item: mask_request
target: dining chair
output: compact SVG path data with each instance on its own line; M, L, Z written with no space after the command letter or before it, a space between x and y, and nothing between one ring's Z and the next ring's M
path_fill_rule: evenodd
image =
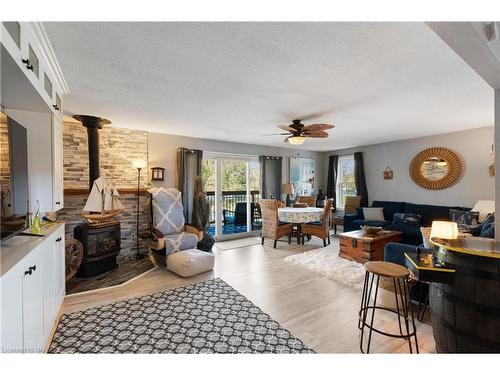
M299 196L297 202L301 203L305 203L310 207L315 207L316 205L316 196Z
M361 196L345 196L344 214L355 214L357 208L360 208L361 200Z
M330 244L329 225L329 216L331 207L333 203L333 198L329 198L325 203L322 214L321 221L315 222L306 223L302 224L301 228L302 236L302 245L304 245L304 236L315 236L321 238L323 241L324 248L327 246L327 239L328 241L328 245Z
M274 248L276 248L278 239L287 235L288 235L288 243L291 244L292 224L286 223L280 223L278 213L279 201L272 199L260 199L259 202L261 210L262 218L262 227L261 231L262 245L264 245L264 239L267 238L274 240Z

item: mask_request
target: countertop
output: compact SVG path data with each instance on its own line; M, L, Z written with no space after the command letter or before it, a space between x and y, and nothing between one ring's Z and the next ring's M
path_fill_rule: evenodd
M455 240L446 240L434 238L430 240L431 243L446 250L484 257L496 258L500 258L500 248L496 244L494 239L475 237L466 237Z
M42 226L42 234L45 236L39 236L17 235L0 244L0 277L2 276L29 254L32 250L38 246L53 233L59 228L65 224L63 223L49 223Z

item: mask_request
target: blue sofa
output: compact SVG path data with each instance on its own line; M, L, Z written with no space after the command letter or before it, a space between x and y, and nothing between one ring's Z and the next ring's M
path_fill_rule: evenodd
M433 220L450 220L449 209L462 210L470 210L470 208L446 206L427 205L404 202L380 201L374 201L371 207L382 207L384 214L384 221L366 221L363 216L362 209L358 209L356 214L350 214L344 215L344 232L358 230L363 225L381 226L386 229L401 231L403 234L401 243L413 245L418 245L422 243L422 239L420 229L421 226L431 226ZM418 225L406 223L401 223L393 224L393 218L395 213L415 213L421 215L420 222Z

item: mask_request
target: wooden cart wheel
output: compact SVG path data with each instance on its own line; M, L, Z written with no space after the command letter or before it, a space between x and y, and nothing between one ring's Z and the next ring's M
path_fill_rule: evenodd
M65 254L66 254L65 258L66 272L65 270L66 276L66 282L75 276L82 262L83 258L83 246L81 242L75 239L67 239L65 242Z

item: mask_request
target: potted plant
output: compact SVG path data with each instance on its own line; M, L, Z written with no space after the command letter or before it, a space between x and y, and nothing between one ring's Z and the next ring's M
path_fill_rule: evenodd
M212 251L212 248L215 241L213 237L208 233L209 225L209 220L210 210L206 195L203 191L203 188L201 176L197 175L195 178L195 182L193 204L192 221L192 225L203 232L203 236L202 240L198 242L197 249L204 251Z

